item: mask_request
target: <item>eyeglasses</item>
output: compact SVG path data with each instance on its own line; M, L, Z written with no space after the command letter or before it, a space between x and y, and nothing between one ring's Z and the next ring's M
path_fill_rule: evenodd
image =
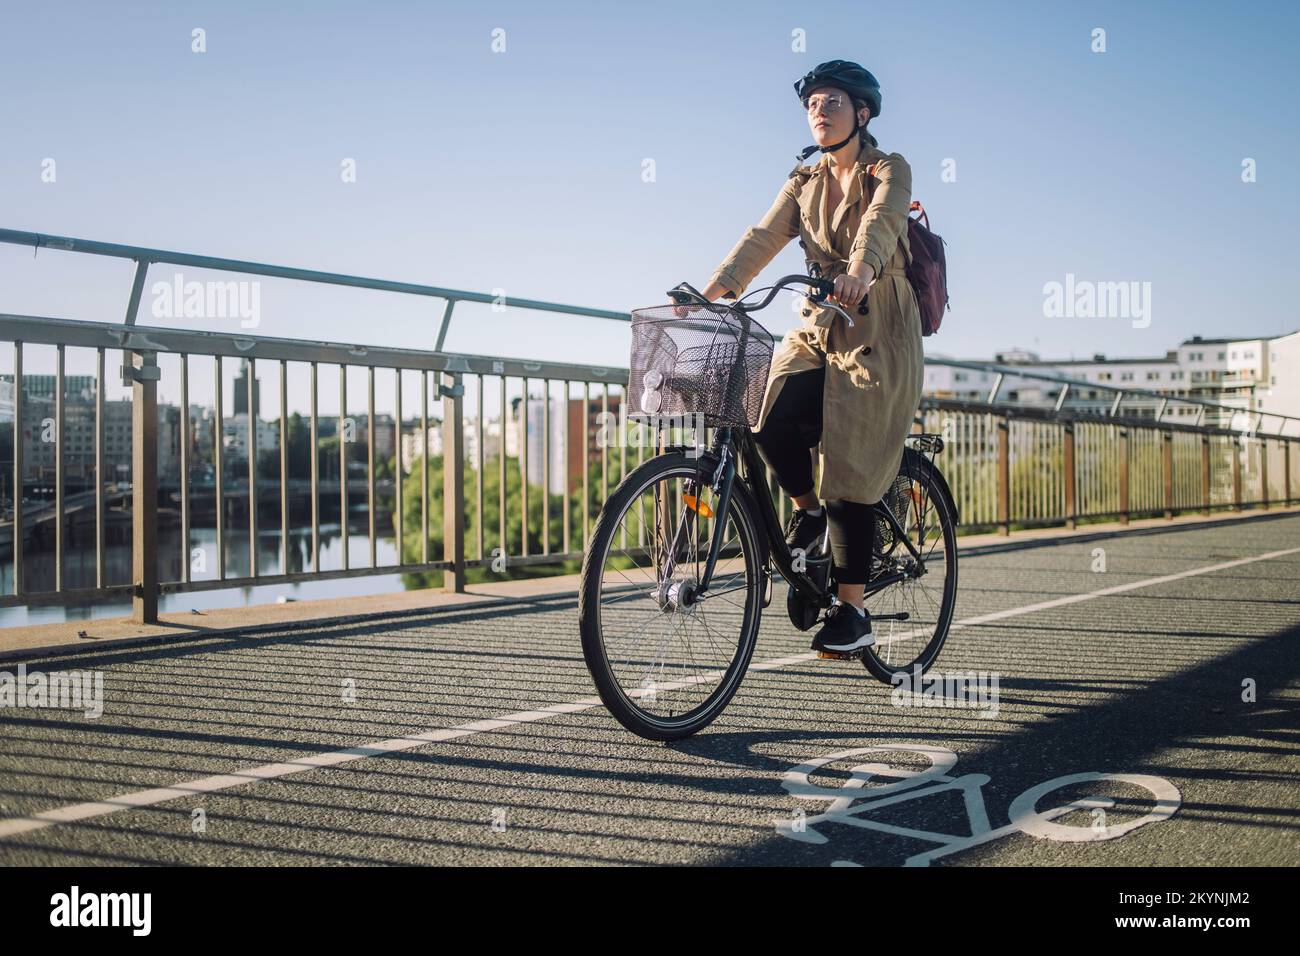
M820 111L828 115L836 112L844 106L844 98L839 94L824 94L809 96L804 102L807 112L811 114Z

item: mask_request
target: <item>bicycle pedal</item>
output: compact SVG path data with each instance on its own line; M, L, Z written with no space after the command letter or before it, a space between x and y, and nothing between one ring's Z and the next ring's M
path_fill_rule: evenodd
M838 652L823 650L818 650L817 655L820 659L844 661L849 661L860 660L863 654L863 649L849 652Z

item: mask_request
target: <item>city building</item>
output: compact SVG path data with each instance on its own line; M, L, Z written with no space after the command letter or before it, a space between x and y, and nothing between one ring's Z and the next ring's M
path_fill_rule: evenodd
M249 419L246 413L238 413L225 419L223 423L223 451L227 463L242 462L247 463L248 453ZM256 420L256 443L259 456L269 453L279 453L279 430L278 423Z
M246 416L248 411L249 362L244 358L240 364L240 370L234 380L233 387L233 412L237 415L242 414ZM252 383L253 389L253 413L256 417L260 413L260 383L255 376Z
M525 431L527 436L528 457L527 470L529 484L540 486L544 480L543 435L546 425L545 397L532 394L528 399L526 416L521 412L522 396L514 396L507 404L507 418L504 430L499 417L486 420L482 425L484 462L493 461L499 456L503 437L507 459L519 461ZM549 457L550 493L563 494L566 466L564 440L567 419L570 443L567 465L570 489L580 486L582 478L584 420L582 399L568 399L567 406L564 396L552 395L550 399ZM593 465L599 465L602 453L598 442L603 408L599 397L593 397L586 410L586 460ZM401 443L401 458L404 471L416 470L425 444L418 422L405 423ZM467 415L464 424L464 456L470 467L477 467L478 424L476 418ZM427 437L430 457L443 453L442 426L441 421L431 421ZM621 395L610 393L608 405L611 438L617 435ZM619 453L616 445L611 445L610 454L616 457Z
M1265 373L1266 379L1259 386L1256 394L1258 411L1266 414L1283 414L1300 418L1300 331L1265 341L1268 357ZM1289 435L1300 435L1300 426L1292 423L1282 433ZM1275 420L1268 420L1265 425L1265 431L1282 432Z
M1144 390L1155 395L1125 395L1121 409L1127 416L1154 417L1167 399L1162 420L1209 423L1245 429L1257 416L1248 413L1264 411L1300 416L1300 332L1273 338L1206 338L1194 335L1160 357L1108 358L1101 353L1086 359L1043 360L1036 352L1018 349L995 353L993 363L1038 373L1062 376L1079 382L1071 386L1064 404L1068 409L1107 412L1116 398L1113 389ZM997 372L926 364L924 393L931 397L985 402L997 380ZM1006 374L998 390L996 401L1038 407L1054 407L1060 398L1061 385ZM1242 410L1240 414L1222 413L1175 401L1181 397L1214 402Z
M548 475L544 470L543 437L546 432L546 401L543 397L529 398L527 410L526 428L529 453L527 465L527 476L530 484L541 486ZM558 495L563 494L565 479L564 473L565 463L563 442L564 414L564 398L553 395L550 400L549 419L549 493ZM516 422L522 425L522 420L515 405ZM570 487L574 486L571 475Z

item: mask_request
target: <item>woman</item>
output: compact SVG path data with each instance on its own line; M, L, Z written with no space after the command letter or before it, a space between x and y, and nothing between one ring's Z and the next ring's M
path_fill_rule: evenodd
M919 309L904 270L908 255L906 227L911 198L911 169L900 154L882 152L866 126L881 110L881 90L873 75L856 63L836 60L821 64L794 84L816 143L799 154L801 162L818 150L822 160L811 166L797 166L758 225L748 229L702 290L707 299L736 298L791 238L799 236L809 261L834 281L834 298L853 318L851 326L836 310L810 303L802 311L802 326L787 333L775 353L755 434L762 455L795 506L787 532L787 544L806 553L829 530L838 597L813 641L813 649L844 653L875 643L863 599L877 530L870 506L881 499L896 476L922 390L924 368ZM809 448L820 445L822 472L815 490ZM865 300L870 314L858 316L858 304Z

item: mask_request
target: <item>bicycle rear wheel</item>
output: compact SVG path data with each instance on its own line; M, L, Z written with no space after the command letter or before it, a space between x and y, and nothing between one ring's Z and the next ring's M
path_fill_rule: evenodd
M904 574L903 579L867 597L865 603L873 619L873 632L877 642L863 651L862 663L873 676L885 683L892 683L896 675L920 669L921 674L933 664L946 640L954 613L957 589L956 509L943 485L934 479L933 465L910 448L905 451L899 474L897 502L905 502L894 514L921 557L919 562L891 530L882 536L872 577L895 573Z
M726 518L716 515L719 503L708 484L717 460L673 451L649 460L628 475L603 507L584 558L579 611L584 658L603 702L624 727L645 738L665 741L684 738L701 730L719 715L738 688L756 643L762 600L762 564L756 523L741 495L732 494ZM708 590L698 587L717 521L725 521L721 551Z

